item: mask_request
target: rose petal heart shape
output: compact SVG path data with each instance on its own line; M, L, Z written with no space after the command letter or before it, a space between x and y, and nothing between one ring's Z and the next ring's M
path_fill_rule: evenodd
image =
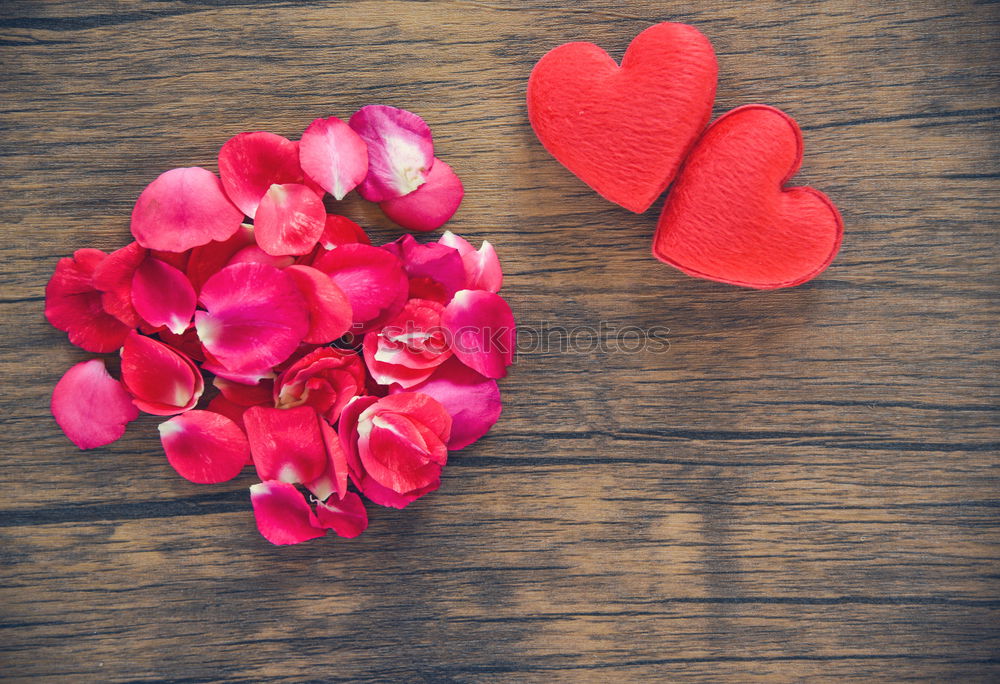
M812 279L828 267L838 252L843 236L843 223L837 208L824 193L809 187L782 187L799 169L803 151L802 135L795 120L779 109L764 105L746 105L728 112L711 125L688 158L665 203L653 242L653 256L693 276L756 289L774 289L798 285Z
M654 25L640 33L628 47L620 66L603 50L592 43L578 42L563 44L544 55L531 72L527 90L527 106L530 123L543 146L563 165L603 197L636 213L643 213L671 183L685 157L710 120L716 87L717 63L710 41L693 26L668 22Z

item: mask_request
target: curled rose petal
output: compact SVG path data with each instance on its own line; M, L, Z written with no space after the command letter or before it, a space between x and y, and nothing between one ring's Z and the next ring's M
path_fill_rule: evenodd
M254 464L262 480L272 480L300 484L314 481L326 471L328 457L319 425L319 418L314 409L305 406L289 409L278 409L259 406L247 408L243 416Z
M205 361L205 357L204 350L198 337L195 327L190 327L179 336L166 329L159 329L156 334L161 341L179 351L195 361L201 362Z
M153 327L165 326L176 335L181 335L188 328L195 310L197 296L189 280L182 271L148 255L135 271L132 281L132 301L138 314Z
M400 261L392 254L383 249L361 244L347 244L325 254L316 261L314 267L327 274L349 299L353 313L353 332L360 334L395 316L403 307L407 298L409 283Z
M273 184L303 183L304 175L299 163L299 145L275 133L259 131L238 134L223 144L218 154L219 172L222 185L229 199L248 217L254 218L261 199Z
M363 345L364 358L372 378L377 382L384 385L397 384L405 388L418 384L428 378L440 364L444 363L452 354L448 344L448 338L441 324L441 318L444 308L440 303L428 300L410 299L400 313L379 330L366 333Z
M438 243L419 244L412 235L406 234L397 240L384 246L383 249L391 252L399 258L410 281L410 297L437 299L437 297L418 297L413 290L427 286L427 279L439 284L446 304L458 290L466 289L466 276L464 262L459 252L454 248Z
M304 266L292 265L284 271L292 277L308 305L310 325L309 330L303 341L312 344L326 344L342 336L350 329L352 322L352 312L351 305L343 291L334 283L328 275L314 268Z
M341 120L335 117L315 119L303 133L299 146L299 157L302 168L310 178L337 200L341 200L364 179L368 172L369 163L366 143L354 130Z
M304 485L320 500L325 500L333 494L341 498L346 495L349 470L346 457L338 436L330 424L320 418L319 425L328 458L325 471L316 479Z
M216 361L232 371L269 368L287 359L296 349L309 328L309 319L305 301L291 277L282 271L266 264L244 263L226 267L207 280L200 293L200 300L207 310L195 312L195 326L205 348Z
M162 444L169 463L181 476L192 482L209 484L227 481L237 477L250 456L248 441L240 427L232 420L217 412L201 410L193 410L174 417L158 426Z
M226 240L238 229L243 219L243 213L229 201L218 178L212 172L200 167L170 169L163 173L142 191L133 209L131 220L131 231L137 242L145 248L175 252L181 252L212 241Z
M365 370L360 358L355 352L328 347L323 347L306 354L282 372L275 384L275 405L279 408L290 408L303 405L310 406L332 423L338 419L342 410L352 398L363 392L365 383Z
M146 258L147 250L134 241L128 245L113 252L97 266L93 274L93 285L102 292L102 305L105 310L131 328L137 328L143 321L132 302L132 284L134 273Z
M447 446L448 450L459 450L481 438L497 422L502 410L501 396L496 381L485 377L461 363L453 357L439 367L428 380L412 388L414 392L425 394L437 400L452 417L452 427Z
M424 184L408 194L380 202L379 207L388 218L403 228L416 231L432 231L443 225L452 218L460 205L464 194L462 182L449 165L439 159L435 159Z
M484 240L477 252L465 239L446 230L439 240L440 244L457 249L461 256L466 274L466 282L465 289L476 290L483 290L495 293L501 289L503 278L501 266L493 245Z
M155 415L171 415L189 410L196 404L204 389L204 382L201 374L195 364L181 352L156 340L131 331L125 340L122 350L121 370L123 383L132 395L135 405L142 411Z
M360 109L351 117L349 124L367 144L369 165L367 175L358 188L359 193L368 201L381 202L413 192L425 182L434 162L432 134L429 127L419 116L408 111L385 105L370 105Z
M359 495L353 492L348 492L342 496L333 495L324 502L317 503L316 510L317 519L322 526L331 529L339 536L345 538L354 538L364 532L368 525L368 517L363 503Z
M489 378L499 378L506 376L506 367L512 363L516 342L516 328L514 318L510 308L504 300L496 294L480 290L461 290L446 307L442 317L442 324L449 334L454 355L466 365Z
M131 398L120 382L110 376L102 359L94 359L74 365L66 372L55 386L51 400L51 411L56 421L69 439L81 449L91 449L114 442L124 434L127 423L137 418L139 413Z
M60 330L67 332L71 343L90 352L105 353L119 349L130 328L104 309L102 295L93 282L93 274L108 255L97 249L82 249L76 251L73 257L60 259L53 274L46 287L45 316L53 326Z
M266 481L250 486L250 495L256 523L259 531L270 543L277 545L286 545L299 543L326 535L327 529L322 527L303 495L294 485L278 481Z
M306 254L314 248L324 229L326 213L321 197L303 184L275 184L270 187L260 202L254 224L255 236L259 247L269 254L277 256Z

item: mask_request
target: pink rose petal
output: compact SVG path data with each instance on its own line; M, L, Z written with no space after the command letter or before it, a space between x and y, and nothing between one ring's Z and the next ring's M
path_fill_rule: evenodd
M156 340L131 331L127 337L122 348L121 370L123 383L132 395L135 405L142 411L155 415L171 415L189 410L196 404L204 389L204 381L196 365L181 352Z
M363 363L355 352L329 347L322 347L307 354L284 370L275 383L274 403L277 408L290 408L303 405L311 406L326 419L332 422L338 419L342 410L350 400L364 391L366 375Z
M132 300L136 311L145 321L154 326L166 326L173 334L181 335L188 328L195 310L197 296L189 280L182 271L148 255L135 271L132 281Z
M198 167L172 169L163 173L142 191L133 209L131 221L131 231L137 242L145 248L179 252L213 241L226 240L237 230L243 219L243 213L228 200L218 178L208 170Z
M132 302L132 284L134 273L146 258L147 250L134 241L128 245L113 252L97 266L93 274L93 285L102 292L102 305L105 310L131 328L136 328L143 322Z
M222 241L214 241L192 249L186 269L186 273L195 290L200 292L202 285L214 274L226 266L231 259L244 248L256 245L252 226L242 223L240 227L229 239Z
M501 396L496 381L485 377L461 363L455 357L440 366L427 381L412 388L414 392L424 394L438 400L452 417L452 430L446 447L450 450L459 450L481 438L497 422L502 410Z
M454 248L459 252L462 258L466 274L466 282L465 289L476 290L483 290L495 293L501 289L503 278L501 266L494 248L488 241L483 241L479 250L475 250L466 240L446 230L439 240L439 244Z
M461 255L456 249L437 243L419 244L412 235L407 234L392 243L386 245L382 248L391 252L399 258L410 281L410 298L415 298L414 285L416 280L418 289L425 286L424 279L429 279L439 284L443 291L446 304L458 290L466 289L466 279L465 266Z
M234 254L225 265L227 266L238 263L260 263L267 264L279 269L283 269L295 263L295 257L291 256L276 256L269 254L255 244L251 244L241 249Z
M367 146L362 138L343 121L335 117L331 117L324 119L317 119L303 132L299 148L300 164L308 176L337 200L341 200L364 179L368 172L369 164Z
M229 199L248 217L254 218L261 200L273 184L304 183L304 174L299 165L299 148L296 143L274 133L259 131L238 134L226 142L219 151L218 160L221 183Z
M441 323L451 336L454 355L466 365L489 378L499 378L506 376L506 367L512 363L516 344L516 329L513 315L507 303L498 295L480 290L463 290L458 292L445 309Z
M313 344L326 344L342 336L350 329L352 322L352 312L351 305L343 291L323 272L311 267L292 265L284 271L292 277L308 305L310 324L309 330L304 338L305 342Z
M169 463L182 477L193 482L207 484L225 482L236 477L248 460L250 453L248 441L240 427L232 420L217 412L193 410L168 420L158 426L162 444Z
M295 544L326 535L328 530L322 527L303 495L294 485L277 481L266 481L250 487L251 501L258 530L271 543L277 545Z
M319 425L328 458L325 471L316 479L304 485L320 500L325 500L333 494L341 498L346 495L349 470L346 457L338 436L330 424L320 418Z
M104 309L102 293L94 286L93 275L96 270L108 257L104 252L94 249L76 250L73 257L60 259L53 274L46 287L45 316L53 326L60 330L67 332L71 343L90 352L105 353L119 349L130 328Z
M55 385L51 400L51 411L56 421L69 439L81 449L91 449L114 442L124 434L127 423L137 418L139 413L130 396L121 383L109 375L102 360L94 359L73 365Z
M432 231L443 225L452 218L460 205L464 194L462 182L449 165L439 159L434 159L433 165L426 177L426 182L413 191L405 195L381 201L378 206L388 218L403 228L416 231Z
M333 495L324 502L317 503L316 510L317 519L322 526L333 530L339 536L343 538L355 538L365 531L368 525L368 517L363 503L359 495L353 492L348 492L342 496Z
M270 187L260 202L254 224L255 237L260 248L269 254L277 256L306 254L314 248L324 229L326 213L321 197L303 184L275 184Z
M247 408L243 416L255 467L262 480L272 480L300 484L314 481L326 471L328 457L319 425L319 418L314 409L305 406L289 409L278 409L259 406Z
M369 165L367 175L357 189L364 199L374 202L380 202L411 193L424 183L434 162L432 136L429 127L419 116L408 111L385 105L370 105L360 109L351 117L349 124L367 144Z
M409 283L401 264L395 256L383 249L361 244L349 244L338 247L317 260L313 267L327 274L349 299L353 313L353 332L360 334L386 321L401 311L407 299Z
M226 267L207 280L200 293L200 301L208 311L196 311L195 322L199 337L216 362L233 371L248 369L259 371L282 362L294 352L309 329L309 318L306 304L293 279L281 270L265 264L244 263Z

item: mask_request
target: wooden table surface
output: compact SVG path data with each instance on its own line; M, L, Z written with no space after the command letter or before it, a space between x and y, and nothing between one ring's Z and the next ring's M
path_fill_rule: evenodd
M3 370L0 529L0 677L94 681L173 679L449 681L904 680L996 681L1000 674L997 363L1000 69L1000 5L982 2L644 2L581 0L531 2L8 1L0 8L0 78ZM247 495L251 472L223 485L201 486L182 481L165 462L150 415L110 447L80 453L64 438L48 412L50 389L70 364L89 357L43 319L43 288L59 258L87 245L112 250L129 241L128 217L137 193L165 168L214 164L217 147L236 132L266 129L294 138L316 116L345 115L370 102L414 109L432 125L438 150L466 182L466 198L450 229L495 244L506 268L505 293L527 337L503 389L504 415L486 439L450 459L441 489L403 511L372 508L369 531L356 540L323 539L293 547L272 547L255 530ZM716 114L750 101L780 106L801 121L807 153L796 182L817 186L837 201L847 228L843 249L829 270L805 287L755 292L687 277L648 256L659 205L637 216L599 199L544 152L527 123L523 95L532 64L549 48L572 39L596 41L618 59L635 33L661 19L693 23L712 39L721 64ZM342 208L384 242L399 234L370 207L351 200ZM655 336L637 352L619 339L629 325Z

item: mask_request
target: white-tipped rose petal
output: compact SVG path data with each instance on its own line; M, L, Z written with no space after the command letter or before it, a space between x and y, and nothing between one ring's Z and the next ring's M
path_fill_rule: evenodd
M195 310L197 296L187 276L180 270L151 256L147 256L135 271L132 280L131 298L136 311L144 320L153 326L166 326L173 334L181 335L188 328Z
M322 526L333 530L339 536L345 538L353 538L359 536L368 527L368 516L362 500L358 494L353 492L347 492L342 498L334 494L327 501L317 503L316 512L317 519Z
M502 270L498 257L492 244L484 240L477 252L465 239L449 231L444 232L438 242L443 245L456 249L461 254L466 276L466 289L475 290L483 290L495 293L501 289L503 278Z
M327 470L328 455L319 426L320 418L312 407L304 406L288 409L278 409L260 406L252 406L242 415L255 466L262 480L279 480L291 483L302 484L316 480Z
M412 192L402 196L380 202L379 207L388 218L402 227L414 231L433 231L452 218L462 201L464 190L462 183L451 167L439 159L435 159L425 183Z
M359 193L366 199L373 202L380 202L413 192L425 182L434 162L432 134L429 127L419 116L408 111L385 105L369 105L358 110L351 118L349 124L367 144L368 154L368 172L364 180L358 187Z
M319 522L303 495L294 485L276 481L265 481L250 487L250 495L256 523L259 531L270 543L277 545L286 545L299 543L326 535L327 531Z
M299 148L296 143L276 134L264 131L241 133L228 140L219 151L218 159L221 182L230 200L247 216L254 218L261 200L272 184L302 183L304 179L299 163Z
M137 418L139 413L130 396L121 383L110 376L102 360L94 359L74 365L66 372L55 386L51 400L51 411L56 421L69 439L81 449L91 449L114 442L124 434L127 423Z
M191 482L207 484L225 482L237 476L250 458L250 450L246 436L233 420L217 412L202 410L193 410L168 420L158 426L162 444L169 463L180 475Z
M341 200L364 179L368 172L368 153L366 143L354 130L336 116L323 119L317 119L303 132L299 147L299 157L302 168L309 177L337 200Z

